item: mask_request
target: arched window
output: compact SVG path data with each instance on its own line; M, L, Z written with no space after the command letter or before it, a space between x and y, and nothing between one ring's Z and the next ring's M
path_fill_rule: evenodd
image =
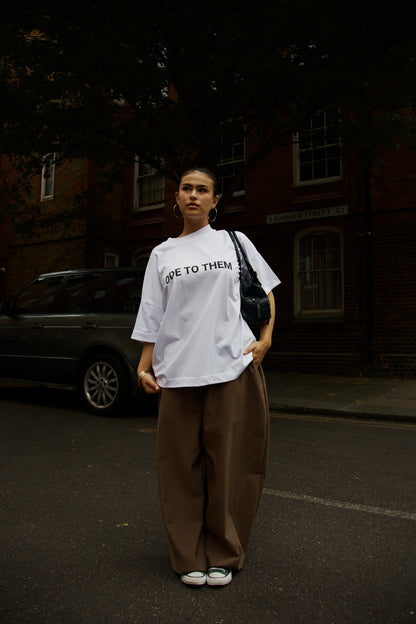
M151 251L144 251L143 250L139 251L133 252L132 257L132 266L137 267L143 268L143 272L145 270L150 256Z
M343 247L341 231L335 228L324 227L326 228L315 228L299 233L295 241L295 316L302 317L338 316L343 314L344 303L343 290Z

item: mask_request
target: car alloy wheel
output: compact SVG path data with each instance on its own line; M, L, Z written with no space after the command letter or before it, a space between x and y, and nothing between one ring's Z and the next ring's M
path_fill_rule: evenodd
M83 394L88 406L93 409L93 411L101 413L110 412L119 404L123 393L125 383L122 365L117 357L110 355L98 355L90 360L84 368L82 383L83 383Z

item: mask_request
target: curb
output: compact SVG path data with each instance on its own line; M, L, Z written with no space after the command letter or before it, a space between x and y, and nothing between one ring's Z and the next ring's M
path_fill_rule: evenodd
M414 422L416 425L416 415L411 415L403 411L403 413L391 413L391 411L385 411L378 409L361 408L360 410L333 408L326 406L310 406L275 402L269 398L269 410L272 412L284 412L296 415L318 415L330 417L349 418L359 420L369 419L397 421L402 422Z

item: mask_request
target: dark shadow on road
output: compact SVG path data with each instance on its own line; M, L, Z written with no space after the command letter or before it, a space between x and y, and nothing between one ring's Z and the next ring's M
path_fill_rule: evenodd
M0 381L0 400L50 407L63 408L80 412L88 412L88 408L84 404L77 390L71 390L59 388L51 388L28 384L8 384ZM157 400L144 397L139 399L132 398L127 402L122 411L109 415L96 415L98 419L101 417L110 418L117 418L118 416L135 418L141 415L157 416Z

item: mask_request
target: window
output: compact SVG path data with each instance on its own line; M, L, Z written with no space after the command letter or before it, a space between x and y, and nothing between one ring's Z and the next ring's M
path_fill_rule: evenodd
M151 251L137 251L133 253L132 258L132 266L140 268L144 271L145 271L150 255Z
M296 184L308 183L319 181L336 179L341 177L341 148L338 129L339 127L339 121L338 112L331 113L321 111L315 117L311 119L309 127L298 134L296 146L296 161L295 165L296 179Z
M343 263L342 240L341 233L333 228L324 228L299 234L295 242L295 312L297 316L316 316L339 315L343 313Z
M217 175L219 187L219 194L223 194L225 186L231 179L236 177L241 171L244 166L245 160L245 145L244 126L240 125L234 133L234 141L225 152L217 165ZM244 194L244 184L242 180L240 186L234 190L234 196Z
M75 274L69 276L60 297L58 308L58 312L69 314L95 313L104 312L106 304L106 290L108 279L108 273L96 272Z
M48 314L52 311L55 301L58 289L62 281L62 276L51 276L44 278L40 278L25 289L18 297L13 306L13 312L17 314Z
M118 254L107 252L105 252L104 257L104 267L108 268L117 267L119 266L119 258Z
M42 160L43 163L41 181L41 201L53 198L54 186L55 162L55 153L51 153L44 156Z
M131 314L136 314L139 307L141 297L144 272L140 272L132 270L126 270L124 271L117 272L115 283L115 293L112 312L117 312Z
M134 173L135 186L134 191L134 211L139 211L164 207L165 189L165 177L153 167L143 162L140 158L136 158L135 162Z

